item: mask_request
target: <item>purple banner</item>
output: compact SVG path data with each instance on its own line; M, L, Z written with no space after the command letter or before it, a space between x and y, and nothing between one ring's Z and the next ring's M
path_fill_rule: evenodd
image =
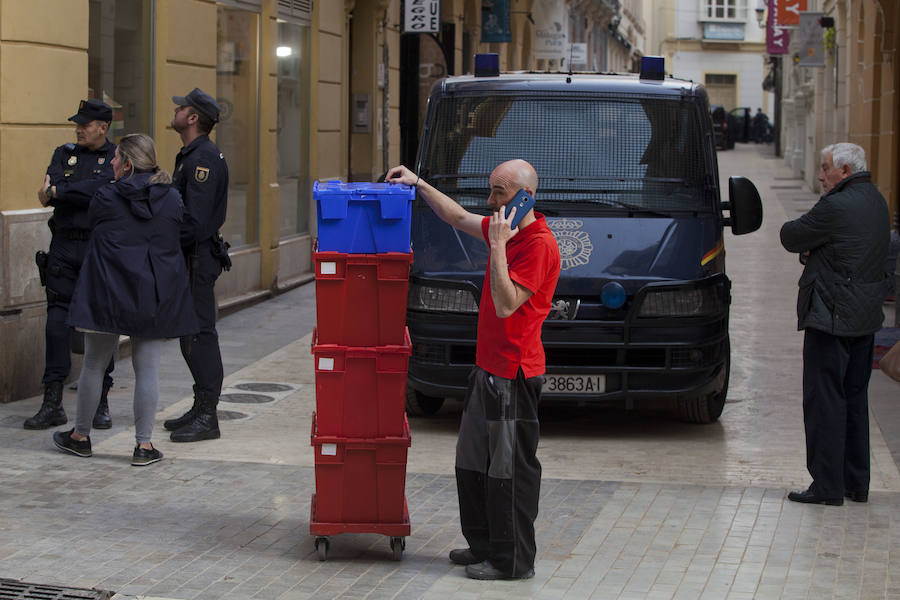
M768 12L766 30L766 50L769 55L780 55L787 54L790 41L790 33L786 28L776 24L776 14L778 9L777 5L784 0L768 0Z

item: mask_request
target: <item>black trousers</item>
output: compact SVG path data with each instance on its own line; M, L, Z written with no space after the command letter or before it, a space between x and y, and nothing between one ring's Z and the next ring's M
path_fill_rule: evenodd
M201 330L195 335L182 337L180 343L182 354L193 377L195 395L203 395L217 399L221 392L223 377L223 367L216 325L216 302L214 294L214 285L222 270L221 262L211 254L209 243L199 245L199 259L196 273L192 273L192 297Z
M846 491L868 492L870 478L869 418L867 393L873 359L874 335L851 337L836 336L814 329L805 329L803 355L803 409L807 451L807 467L813 479L811 490L822 497L841 499Z
M71 300L80 269L85 257L89 242L85 240L71 239L56 235L52 237L48 258L46 281L47 307L47 317L45 329L45 367L42 384L63 383L69 375L71 369L72 327L66 324ZM110 375L114 368L114 359L110 359L104 378L104 385L108 387L112 385L112 379Z
M541 377L526 379L520 370L516 378L511 380L492 375L476 366L471 373L456 449L456 474L462 532L475 556L483 560L489 560L494 567L510 576L522 576L533 568L536 552L534 522L538 513L541 467L536 455L539 433L537 409L541 390Z

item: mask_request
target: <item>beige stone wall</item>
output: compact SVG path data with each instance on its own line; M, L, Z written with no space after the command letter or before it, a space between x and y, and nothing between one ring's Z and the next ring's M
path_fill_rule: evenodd
M897 132L900 121L900 99L897 92L900 81L900 71L897 67L896 51L900 37L900 7L895 3L877 3L873 0L830 0L822 7L836 18L837 58L834 52L827 53L828 66L815 78L815 139L810 145L810 154L807 161L812 170L806 179L815 185L815 167L818 163L818 151L828 144L840 141L850 141L863 147L876 184L889 203L892 213L898 210L898 162L900 154ZM834 58L838 59L837 78L834 74Z

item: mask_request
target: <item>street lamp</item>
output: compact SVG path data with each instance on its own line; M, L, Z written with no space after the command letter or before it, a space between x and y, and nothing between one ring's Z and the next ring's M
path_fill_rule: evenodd
M755 12L758 25L761 29L765 27L765 16L766 4L765 0L758 0L757 7L755 8Z

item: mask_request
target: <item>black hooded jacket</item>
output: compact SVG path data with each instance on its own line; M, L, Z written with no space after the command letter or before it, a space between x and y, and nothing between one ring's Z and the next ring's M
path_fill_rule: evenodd
M150 184L151 173L137 173L104 186L98 190L90 204L89 215L92 232L87 253L73 295L67 323L81 329L147 338L171 338L196 333L199 329L191 297L187 270L179 239L184 209L179 193L169 184Z

